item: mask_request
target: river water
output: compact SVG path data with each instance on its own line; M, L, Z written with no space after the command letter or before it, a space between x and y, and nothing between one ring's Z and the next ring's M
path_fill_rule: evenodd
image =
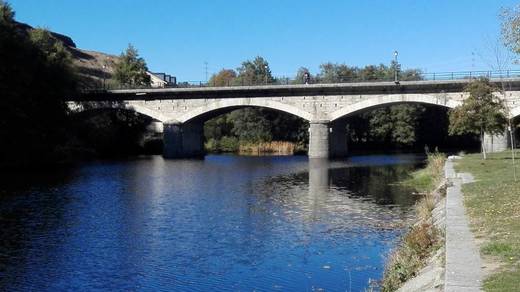
M68 172L3 181L0 187L0 291L293 291L363 291L369 284L370 279L381 279L386 255L395 245L412 215L410 209L416 198L412 190L394 184L417 166L418 158L410 155L362 156L334 162L310 161L305 157L254 157L211 155L202 160L164 160L160 156L142 157L124 161L88 163Z

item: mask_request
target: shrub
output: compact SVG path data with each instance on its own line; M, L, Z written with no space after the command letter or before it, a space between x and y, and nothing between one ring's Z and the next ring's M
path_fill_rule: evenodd
M417 203L415 207L417 215L418 218L422 221L427 221L432 216L432 212L435 207L436 203L435 197L431 194L427 194L425 197L418 202Z
M239 142L237 138L235 137L231 137L225 136L220 140L219 147L220 151L225 152L237 152L239 148Z
M207 140L204 145L206 151L211 152L219 152L219 144L217 140L212 138L211 138Z
M440 231L434 226L429 223L424 223L413 226L405 236L399 247L391 256L384 273L384 277L382 285L382 291L395 291L406 281L414 277L421 268L425 266L426 261L433 251L440 246Z

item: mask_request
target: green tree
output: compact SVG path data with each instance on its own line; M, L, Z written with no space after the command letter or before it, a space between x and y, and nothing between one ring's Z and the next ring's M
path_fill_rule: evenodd
M230 69L223 69L216 74L212 75L209 81L208 82L209 86L213 86L217 87L228 86L232 85L234 83L234 79L238 76L234 70Z
M15 22L14 18L15 14L9 5L0 0L0 112L0 136L5 138L0 145L0 161L10 164L33 164L58 160L59 147L65 143L67 119L67 108L65 98L76 92L76 80L69 56L59 41L54 38L49 32L41 29L30 31L25 27Z
M268 109L259 109L261 114L269 123L269 130L272 140L281 141L288 141L306 145L308 140L308 122L299 117L284 112Z
M416 129L417 129L419 119L425 108L419 105L402 104L400 105L394 105L389 107L377 109L370 112L368 120L369 118L370 135L377 138L382 141L388 143L394 143L400 146L410 146L416 141L417 137Z
M73 65L71 53L66 49L62 42L54 38L48 30L40 28L30 30L29 35L29 39L40 51L43 55L46 69L53 79L53 86L48 90L58 90L57 95L65 95L76 90L78 79L76 69Z
M120 55L120 59L115 68L114 77L119 84L123 86L129 86L133 87L148 86L150 83L150 77L147 73L148 69L145 60L138 55L138 51L132 46L134 45L129 44L125 52Z
M0 0L0 25L7 29L7 28L11 28L11 30L14 26L14 21L15 13L11 7L8 3L2 0ZM8 31L3 31L6 32Z
M235 111L230 114L230 119L233 120L233 127L232 131L235 136L239 138L240 142L256 143L272 141L271 126L270 121L262 114L262 110L257 108L247 108Z
M463 102L462 105L458 106L449 112L449 118L450 121L449 130L450 135L473 134L478 134L480 137L482 154L484 159L486 159L486 151L484 142L485 133L490 134L503 134L507 122L505 105L501 99L494 94L498 89L492 85L488 79L482 78L469 83L465 90L469 95Z
M389 76L389 69L386 65L381 64L377 66L375 65L368 65L361 69L360 74L360 79L364 81L366 81L387 80Z
M209 120L204 124L204 134L206 139L213 139L217 141L221 139L225 136L231 136L233 135L232 131L234 124L230 114L224 114Z
M39 48L44 54L49 64L53 65L66 66L63 64L70 64L71 60L71 56L62 43L55 40L49 31L45 29L38 28L30 31L29 35L31 42Z
M317 81L321 83L336 83L356 81L359 76L359 69L356 67L350 67L345 64L340 64L332 63L328 62L320 65L320 73L316 77Z
M238 74L237 78L235 80L235 85L256 85L269 84L273 83L274 79L270 70L268 62L263 58L258 55L253 61L249 60L243 62L241 67L237 68Z

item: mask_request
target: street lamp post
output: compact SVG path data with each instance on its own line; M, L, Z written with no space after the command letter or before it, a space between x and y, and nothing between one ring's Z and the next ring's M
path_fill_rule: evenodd
M398 76L398 51L394 51L394 62L395 60L394 67L394 81L397 85L399 83Z
M265 76L265 85L267 85L268 81L268 73L267 75L268 71L268 65L264 65L264 70L265 68L264 72Z

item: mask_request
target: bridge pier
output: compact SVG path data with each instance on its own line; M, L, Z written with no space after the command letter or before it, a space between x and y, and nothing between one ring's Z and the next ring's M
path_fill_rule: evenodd
M319 121L311 121L309 125L309 139L308 158L322 158L345 157L348 152L347 143L346 122L342 120L331 123L325 120Z
M329 158L329 132L328 121L311 121L309 125L309 137L308 158Z
M202 157L205 155L204 146L204 140L203 123L198 123L192 122L190 123L164 123L163 139L164 143L163 157L168 158L185 158Z
M495 152L499 152L507 150L510 146L511 141L510 140L508 131L507 130L502 134L494 135L488 134L484 134L484 146L487 152L491 153Z
M346 121L342 120L331 123L329 141L329 157L335 158L342 157L346 157L348 153L348 147L347 142L348 140L346 126Z

